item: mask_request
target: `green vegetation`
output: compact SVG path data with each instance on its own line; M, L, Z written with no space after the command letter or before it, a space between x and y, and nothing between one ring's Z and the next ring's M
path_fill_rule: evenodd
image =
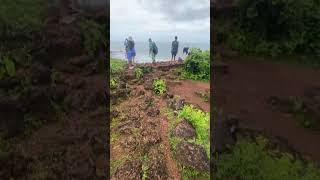
M196 109L191 105L185 105L181 111L179 111L178 116L179 118L184 119L185 119L192 124L192 125L195 129L197 134L197 137L195 143L200 145L204 146L205 149L207 153L208 157L210 157L210 141L209 137L210 127L210 117L209 113L204 112L200 110Z
M2 60L0 56L0 80L7 76L11 76L11 77L15 75L15 65L12 59L6 56L5 58L4 56Z
M116 89L118 86L119 78L119 74L121 73L121 69L122 71L124 64L125 66L125 61L118 59L113 59L113 57L110 61L110 89Z
M28 63L32 58L30 54L32 44L34 35L38 33L42 26L43 14L45 7L43 1L39 0L0 0L0 37L1 41L0 48L0 60L9 59L11 63L11 68L13 64L19 64L23 65ZM2 74L4 70L0 70L0 74Z
M190 55L188 55L185 61L183 70L182 75L184 78L196 80L209 81L210 77L210 51L201 51L200 49L192 48L190 51Z
M167 88L164 80L160 79L158 79L154 81L153 84L154 89L155 93L160 95L166 92Z
M43 4L41 0L0 0L0 37L15 37L21 35L29 35L40 27L42 18L43 8Z
M178 117L175 116L173 111L171 109L167 108L161 109L161 114L165 115L168 119L169 123L168 134L170 146L172 151L176 153L176 148L177 146L183 139L171 135L172 130L184 119L187 119L190 123L189 118L192 122L196 122L196 124L198 124L199 123L195 121L200 121L201 125L203 122L205 122L209 123L209 113L205 113L192 107L193 106L184 106L183 110L179 111L178 113ZM196 128L198 138L195 141L191 139L187 141L198 144L205 147L207 153L209 158L209 150L210 146L209 137L209 124L207 124L205 128L200 125ZM199 172L196 170L190 167L185 166L177 162L182 176L182 179L186 180L189 179L208 179L209 175L209 173ZM200 141L198 137L202 137L202 139L206 139L208 140L204 143L201 139ZM204 129L207 129L207 135L204 135ZM197 129L200 129L199 134Z
M142 158L142 170L143 174L142 175L142 180L146 180L148 177L148 171L149 167L148 166L149 158L147 154L145 154Z
M116 79L111 79L110 82L110 89L116 89L118 87L118 83Z
M231 27L225 26L218 26L221 28L218 30L217 37L218 43L225 41L234 49L239 51L244 54L262 55L269 56L298 55L296 54L313 55L320 55L320 4L318 0L239 0L237 6L237 15L233 20Z
M210 173L209 172L205 173L204 172L200 172L189 167L183 166L181 166L182 178L182 180L188 180L193 179L202 180L206 180L210 177Z
M8 157L9 153L9 149L10 145L9 141L4 138L3 134L0 133L0 160L4 159L2 158Z
M141 68L135 68L135 75L137 79L139 79L143 77L143 72Z
M240 139L235 146L231 154L223 154L217 157L217 172L215 173L218 179L230 179L257 180L255 179L264 180L276 179L305 180L309 180L320 179L320 171L314 167L311 163L307 163L295 158L291 155L286 153L282 153L268 149L268 142L265 138L258 137L255 141L249 140L245 138Z
M111 58L110 63L110 70L111 70L110 74L113 75L120 73L123 68L123 66L124 66L126 62L122 60L118 59Z
M122 157L112 161L110 161L110 174L111 176L115 174L116 170L128 160L131 158L133 158L128 154L126 154L126 155Z
M96 55L102 42L102 38L103 36L104 26L100 25L95 22L91 20L84 20L80 22L79 25L80 26L83 38L83 46L89 56L92 58L96 57Z
M27 136L31 135L34 131L41 127L45 122L45 121L40 119L37 115L30 113L24 115L24 134Z

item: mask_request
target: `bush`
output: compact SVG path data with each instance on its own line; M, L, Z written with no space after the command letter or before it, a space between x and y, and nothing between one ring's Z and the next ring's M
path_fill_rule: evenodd
M155 80L153 83L154 90L156 94L160 94L160 95L166 92L166 85L164 80L158 79L159 80Z
M244 138L239 140L235 146L231 154L224 154L220 155L217 159L217 170L216 175L218 179L231 179L235 178L238 179L253 180L257 179L261 180L280 179L301 180L305 180L320 179L320 171L310 164L306 164L299 160L293 158L290 154L284 153L279 153L267 149L267 140L263 138L258 137L255 142Z
M210 126L210 117L209 113L204 112L200 110L196 109L191 105L185 105L182 110L178 113L178 117L184 119L185 119L192 124L192 125L195 129L197 134L196 143L200 145L204 146L208 156L209 158L210 150L210 142L209 138Z
M143 72L141 68L135 68L135 75L137 79L139 79L143 77Z
M96 56L100 46L104 43L104 35L105 27L102 25L100 25L95 22L91 20L84 20L79 23L81 30L83 38L83 46L88 55L92 58L93 58Z
M22 65L26 64L30 61L31 57L31 49L33 42L34 36L40 31L42 26L43 16L45 8L45 3L40 0L0 0L0 59L3 60L3 58L7 57L18 65Z
M228 41L234 49L238 50L246 54L252 54L274 56L300 54L320 54L320 3L316 0L256 0L240 0L238 3L238 16L234 25L229 41Z
M196 80L204 80L208 81L210 77L210 52L208 51L201 51L200 49L192 48L190 51L190 56L189 54L185 61L184 68L183 76L186 78Z
M0 5L1 3L0 10L0 39L8 39L16 37L25 36L30 36L31 33L38 30L40 28L44 10L44 3L40 0L0 0Z

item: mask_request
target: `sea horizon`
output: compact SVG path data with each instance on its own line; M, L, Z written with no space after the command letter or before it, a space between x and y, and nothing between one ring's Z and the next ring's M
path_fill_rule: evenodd
M148 41L136 41L135 44L136 56L135 61L138 63L145 63L153 61L149 55L149 45ZM179 47L178 52L176 58L177 60L180 56L183 60L187 56L184 54L183 56L183 49L184 47L195 48L199 48L202 50L209 50L210 48L210 41L206 42L180 42L179 40ZM156 57L156 61L167 61L171 60L171 43L173 42L156 42L156 44L158 48L158 53ZM125 56L125 52L124 41L111 41L110 44L110 55L112 58L123 59L121 60L126 60Z

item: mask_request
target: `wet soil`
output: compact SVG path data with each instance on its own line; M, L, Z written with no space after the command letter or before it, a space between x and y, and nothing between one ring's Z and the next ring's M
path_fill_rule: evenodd
M304 155L305 158L310 159L319 163L320 161L320 155L319 151L320 147L319 141L320 135L320 131L305 128L300 125L292 114L273 109L268 106L268 98L273 97L287 98L290 97L303 97L308 90L320 87L320 71L315 69L287 65L263 61L258 61L254 59L246 58L228 58L223 61L228 65L228 73L224 74L215 74L213 89L215 102L218 108L223 110L224 113L239 118L239 128L255 130L277 138L281 139L296 151Z
M208 112L210 111L210 106L209 102L204 102L207 100L202 97L198 95L199 93L204 94L210 92L210 83L188 80L182 80L184 81L176 82L169 82L169 92L172 94L176 94L180 96L185 99L187 103L190 103L196 106L201 108L203 111Z
M151 67L152 71L145 74L143 78L139 80L136 79L132 70L125 69L123 75L128 86L131 91L130 96L117 102L111 107L119 112L119 116L113 119L111 125L111 143L110 147L111 151L111 171L113 179L124 179L118 174L125 174L133 169L122 167L129 167L128 164L138 161L142 164L137 171L140 171L143 177L147 179L181 179L181 174L178 163L170 146L169 139L169 123L167 117L158 111L167 107L167 100L168 96L180 96L186 98L186 102L205 108L209 106L209 103L205 101L194 92L201 91L205 92L208 88L209 84L202 83L185 80L179 80L179 76L176 75L175 70L183 64L177 63L157 63L152 65L148 64L138 65L140 68ZM162 95L157 95L153 92L152 81L158 77L166 81L168 92ZM128 129L128 131L119 131L119 125L128 126L121 129Z

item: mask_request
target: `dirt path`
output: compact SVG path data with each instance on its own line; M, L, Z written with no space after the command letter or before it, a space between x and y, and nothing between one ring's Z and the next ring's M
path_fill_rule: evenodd
M225 113L234 115L240 119L240 126L261 131L273 136L279 137L286 140L290 146L299 152L320 163L320 146L319 142L320 136L320 132L306 129L299 125L292 115L272 110L267 107L266 100L272 96L282 97L295 96L301 96L308 90L316 87L320 87L320 71L311 69L294 67L283 64L278 64L266 62L234 59L225 60L229 67L229 73L224 75L218 74L214 81L214 89L217 106L222 109Z
M168 173L170 180L177 180L181 179L180 173L178 169L177 165L174 159L173 160L173 155L170 149L170 147L168 135L168 122L167 118L163 118L161 121L161 126L160 124L161 130L160 130L162 141L163 141L162 143L164 146L164 152L166 161L166 165L168 169Z

